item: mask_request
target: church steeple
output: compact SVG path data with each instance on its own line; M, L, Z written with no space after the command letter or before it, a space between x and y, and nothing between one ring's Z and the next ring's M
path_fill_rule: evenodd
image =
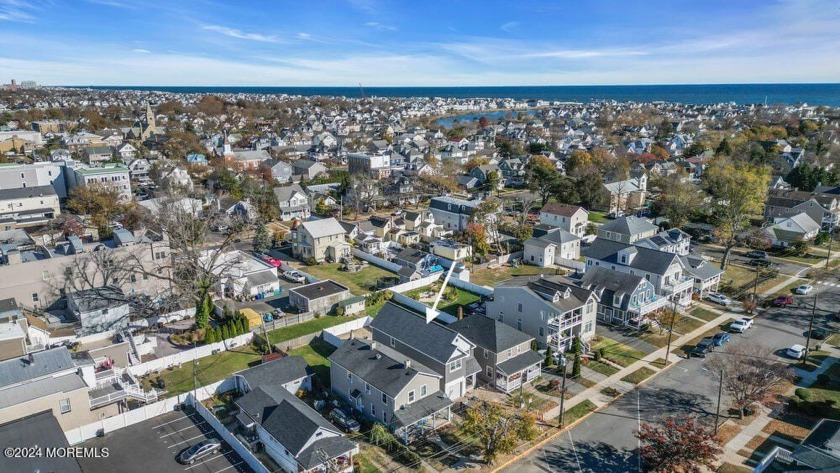
M146 112L145 121L147 128L152 131L156 131L156 125L154 112L152 110L149 102L147 100L146 107Z

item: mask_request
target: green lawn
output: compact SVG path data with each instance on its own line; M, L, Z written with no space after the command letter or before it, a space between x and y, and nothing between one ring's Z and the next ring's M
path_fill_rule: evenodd
M701 307L694 307L690 312L691 315L706 321L710 321L715 319L721 315L705 308Z
M457 316L458 312L458 307L463 306L466 308L466 306L481 299L478 295L456 288L458 295L456 299L449 301L443 301L438 305L438 309L447 313Z
M633 384L638 384L652 375L657 371L647 367L642 367L637 370L621 378L624 381Z
M196 366L195 377L199 385L208 385L227 378L234 373L248 368L254 364L258 364L263 354L255 352L250 346L244 346L233 350L230 350L199 359ZM161 376L165 382L166 397L188 392L194 388L193 363L185 363L178 368L171 370L164 370ZM143 381L144 389L150 389L151 377L145 377Z
M827 339L826 343L836 347L836 346L840 346L840 333L836 333L832 335Z
M703 321L690 317L682 316L674 325L674 330L675 332L683 335L691 332L702 326L704 323Z
M601 336L601 340L593 345L592 349L596 350L601 348L605 349L604 357L611 361L624 367L628 366L644 357L646 353L642 351L623 344L609 338Z
M585 416L594 411L598 407L593 402L587 399L577 404L565 412L563 422L564 420L564 425L568 425Z
M756 275L756 271L750 268L734 265L736 264L729 264L721 277L721 286L725 285L735 290L747 284L751 284L754 282Z
M370 264L360 271L356 272L338 271L339 263L324 263L312 266L298 265L301 270L323 280L330 279L346 286L350 289L350 292L356 295L364 295L375 290L377 281L381 278L388 277L392 278L397 276L395 274Z
M585 366L590 369L599 373L609 376L619 371L618 369L610 365L597 361L593 359L588 362Z
M315 338L308 345L294 349L288 352L289 355L295 355L303 357L321 381L326 387L330 387L330 363L327 358L337 349L328 343L319 338Z
M470 282L476 284L490 287L494 287L498 283L511 278L515 276L526 275L555 274L555 270L551 268L542 268L535 266L522 264L515 268L509 265L505 265L495 268L487 268L470 273Z
M344 317L338 316L327 315L298 324L273 330L268 332L270 343L274 344L294 339L304 335L318 332L321 330L353 320L363 316L361 315Z
M822 417L836 420L840 420L840 364L835 363L830 369L825 372L829 376L821 378L807 390L811 392L811 397L806 401L802 401L796 402L796 396L791 397L791 410L818 417Z
M594 210L589 212L588 220L591 222L602 223L607 221L607 216L608 212Z

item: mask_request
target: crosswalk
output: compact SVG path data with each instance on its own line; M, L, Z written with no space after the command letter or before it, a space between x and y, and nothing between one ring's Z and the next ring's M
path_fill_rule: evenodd
M817 284L826 286L835 287L840 287L840 283L834 282L832 282L818 281Z

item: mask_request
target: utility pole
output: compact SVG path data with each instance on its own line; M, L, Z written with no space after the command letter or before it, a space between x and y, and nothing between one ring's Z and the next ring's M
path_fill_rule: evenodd
M752 314L754 309L757 305L757 285L760 273L760 269L761 267L757 260L752 260L756 262L756 271L753 286L752 298L750 308L750 314Z
M563 364L563 374L561 390L560 410L559 419L559 428L562 429L564 424L564 401L565 399L566 387L567 369L568 363Z
M671 344L674 325L676 316L676 299L673 300L672 315L670 325L666 352L664 366L667 367Z
M814 300L812 309L812 313L810 318L808 332L806 340L805 351L802 361L803 366L807 364L807 360L808 356L814 320L815 319L818 297L815 293Z
M719 375L719 388L716 413L714 433L717 434L719 426L720 409L722 396L722 388L723 376L724 374L722 369Z

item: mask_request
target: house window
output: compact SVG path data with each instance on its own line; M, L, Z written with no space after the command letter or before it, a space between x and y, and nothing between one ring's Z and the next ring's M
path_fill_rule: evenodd
M486 369L486 375L487 377L492 379L493 375L493 369L491 366L487 366Z
M391 347L395 347L395 339L392 337L390 337L390 345Z
M512 357L513 353L513 349L512 348L508 350L508 356L509 358Z
M32 293L32 301L35 303L39 302L39 297L38 293Z
M459 359L450 364L450 372L454 372L462 367L462 361L463 360Z
M353 383L353 379L352 374L350 371L347 371L347 378L349 383L351 384Z
M387 411L383 411L383 423L387 423L388 416L387 415Z
M483 349L484 358L487 359L489 359L489 350L485 349Z
M386 405L387 405L387 395L384 393L382 393L381 396L381 402Z
M420 396L421 398L426 396L427 394L427 387L425 384L420 387Z
M415 400L415 392L416 391L412 390L408 392L408 402L409 404L414 402Z
M611 233L612 232L608 231L606 233L606 239L611 239Z
M518 312L522 312L523 310L523 305L522 303L518 303Z
M539 327L539 335L540 337L544 336L544 327Z
M371 403L370 406L370 412L371 416L375 416L375 407L374 403Z
M69 398L64 398L59 401L60 409L61 414L67 413L71 411L71 407L70 400Z
M365 385L365 393L369 395L371 393L371 389L369 383L366 382Z

